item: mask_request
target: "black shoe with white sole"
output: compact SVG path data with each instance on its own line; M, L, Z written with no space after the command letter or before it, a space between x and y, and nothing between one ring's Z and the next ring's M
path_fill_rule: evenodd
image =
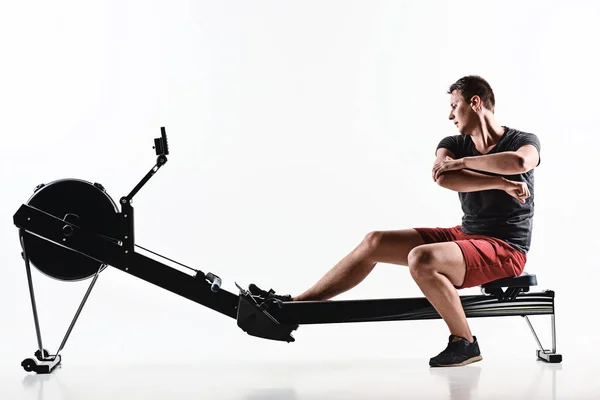
M432 367L447 367L462 366L482 360L482 358L476 336L473 337L474 341L473 343L468 342L468 340L455 335L450 335L448 344L445 350L436 356L430 359L429 365Z

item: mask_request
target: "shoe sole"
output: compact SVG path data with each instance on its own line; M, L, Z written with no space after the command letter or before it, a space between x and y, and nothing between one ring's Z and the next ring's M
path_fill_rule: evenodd
M429 365L432 367L455 367L464 366L472 363L477 362L482 360L482 356L476 356L471 358L470 358L460 363L454 364L439 364Z

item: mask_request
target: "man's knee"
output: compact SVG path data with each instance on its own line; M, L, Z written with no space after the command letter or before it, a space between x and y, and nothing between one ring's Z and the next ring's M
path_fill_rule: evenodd
M435 273L436 259L435 252L428 246L423 245L413 248L408 254L408 264L411 275L416 279L430 276Z
M373 231L366 234L363 240L355 249L354 254L367 261L388 263L402 265L408 265L407 258L408 252L414 247L423 244L423 240L418 233L413 230L407 229L398 231Z
M377 249L380 245L384 234L384 232L380 231L373 231L366 234L361 244L364 250L370 253Z

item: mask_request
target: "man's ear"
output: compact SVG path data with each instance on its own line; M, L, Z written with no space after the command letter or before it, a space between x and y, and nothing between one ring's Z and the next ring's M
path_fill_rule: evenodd
M471 107L476 111L480 110L482 108L481 105L481 99L478 95L474 95L471 99Z

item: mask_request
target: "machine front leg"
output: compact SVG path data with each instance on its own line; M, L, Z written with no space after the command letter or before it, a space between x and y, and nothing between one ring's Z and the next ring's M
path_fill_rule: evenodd
M46 350L44 350L44 356L40 356L39 350L37 351L34 358L28 358L22 361L21 365L25 371L30 372L34 372L38 374L48 374L52 372L56 367L60 365L61 361L61 355L49 356Z
M56 354L50 355L47 350L43 348L41 330L38 315L34 290L30 262L25 247L23 239L23 232L20 233L20 238L23 251L22 256L25 262L28 283L36 333L38 349L35 353L33 358L24 359L21 364L25 371L30 372L35 372L39 374L50 374L61 362L61 357L59 354L63 349L70 334L79 316L100 273L104 266L103 264L95 275L88 289L64 338Z

